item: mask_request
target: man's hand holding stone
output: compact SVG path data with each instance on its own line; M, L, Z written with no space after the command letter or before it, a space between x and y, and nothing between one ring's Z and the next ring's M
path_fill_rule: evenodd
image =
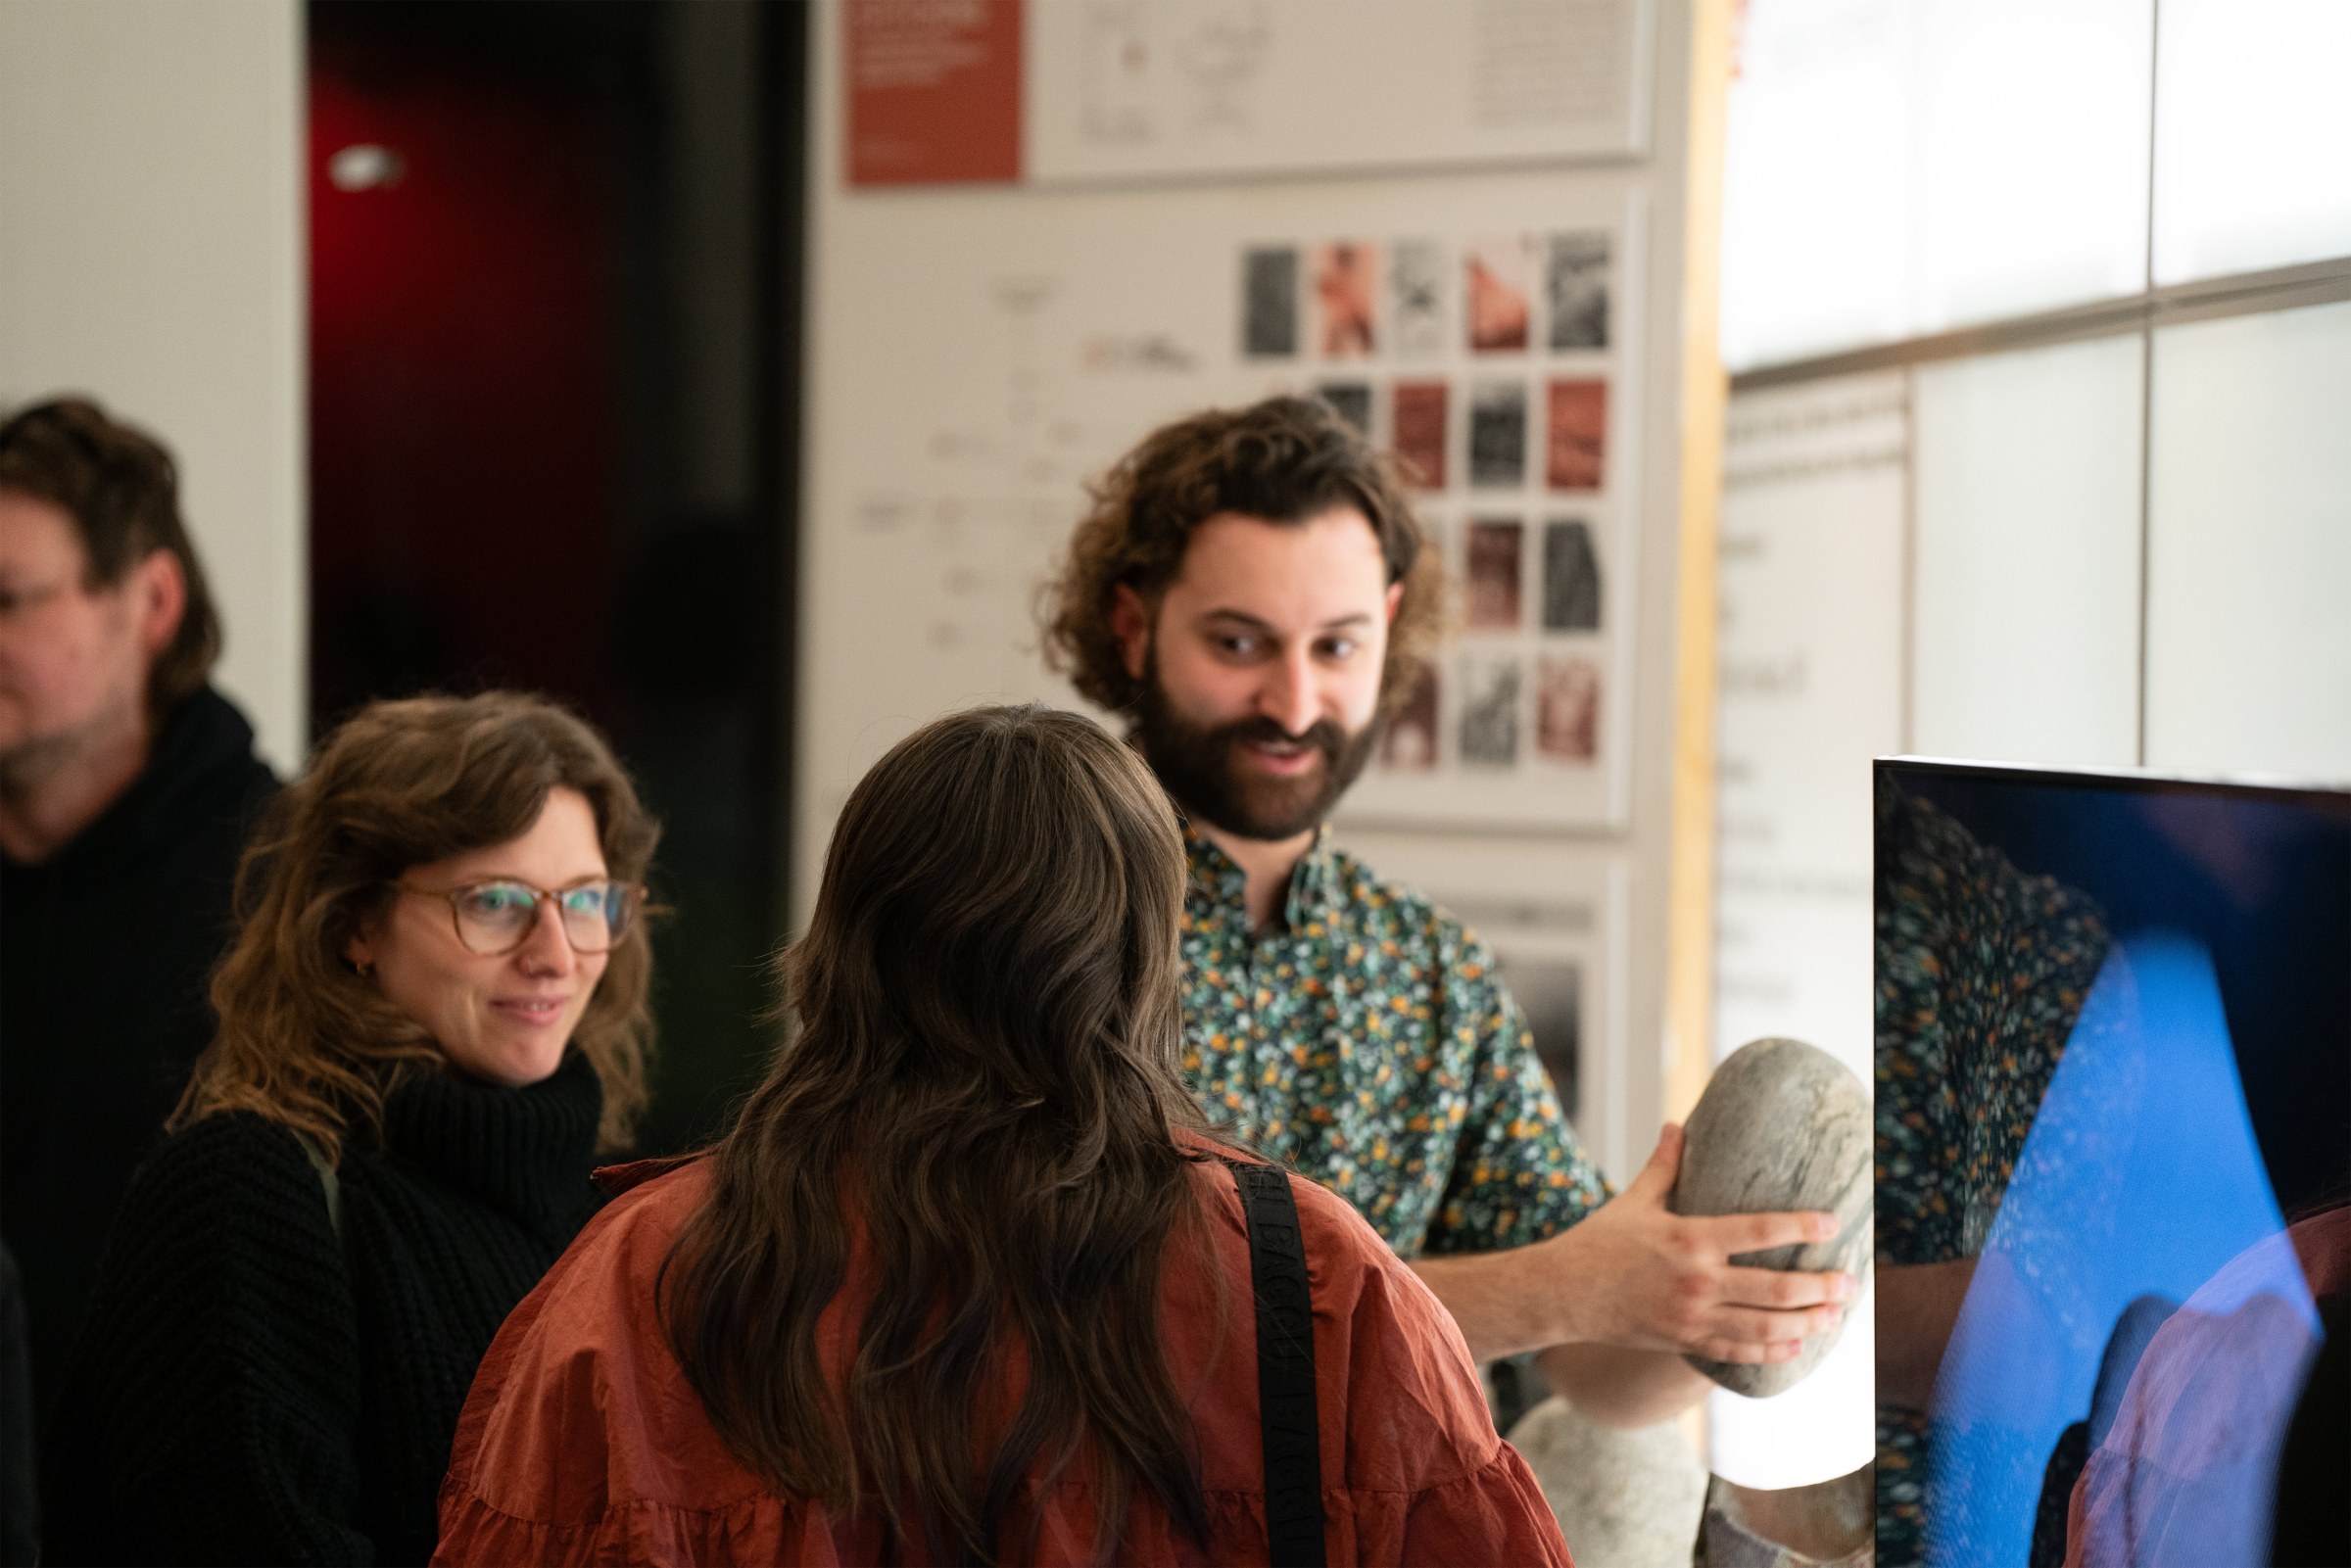
M1623 1192L1580 1222L1545 1243L1571 1320L1568 1340L1677 1352L1722 1361L1768 1362L1792 1358L1806 1339L1834 1327L1859 1288L1846 1272L1797 1272L1739 1265L1735 1257L1826 1239L1838 1231L1837 1217L1821 1211L1685 1217L1667 1208L1684 1146L1682 1128L1668 1122L1645 1169Z

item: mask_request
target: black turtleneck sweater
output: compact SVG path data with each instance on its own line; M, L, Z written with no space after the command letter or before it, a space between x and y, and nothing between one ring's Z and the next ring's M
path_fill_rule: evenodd
M160 723L145 769L101 817L42 863L25 867L0 856L0 1234L18 1258L24 1291L28 1360L36 1411L47 1412L83 1312L105 1236L132 1172L162 1139L162 1126L215 1028L205 987L229 936L231 883L251 828L278 783L253 752L254 731L234 706L208 687L178 703Z
M590 1176L602 1095L592 1069L575 1051L550 1080L522 1089L494 1088L442 1071L410 1079L387 1101L381 1145L348 1142L338 1170L340 1239L330 1219L322 1178L293 1134L249 1113L213 1116L172 1135L136 1176L112 1238L44 1451L45 1563L424 1563L436 1541L436 1496L470 1379L504 1318L550 1267L599 1203Z

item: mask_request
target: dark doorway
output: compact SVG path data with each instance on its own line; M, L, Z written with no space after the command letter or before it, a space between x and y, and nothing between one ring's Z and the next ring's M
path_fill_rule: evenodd
M805 7L787 0L313 0L310 7L312 723L321 732L366 700L427 689L531 689L569 702L609 734L666 826L653 891L670 913L656 932L660 1060L642 1150L669 1153L706 1135L760 1064L768 1035L765 959L783 930L788 802Z

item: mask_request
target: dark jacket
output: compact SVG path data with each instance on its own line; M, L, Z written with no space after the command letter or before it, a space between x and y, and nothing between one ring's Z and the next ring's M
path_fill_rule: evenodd
M505 1315L539 1281L600 1203L590 1178L602 1095L593 1069L575 1052L551 1079L522 1089L495 1087L441 1071L410 1078L388 1099L381 1141L348 1140L336 1174L336 1211L305 1147L286 1128L244 1112L210 1117L176 1132L138 1173L107 1250L85 1331L65 1381L43 1457L45 1563L423 1563L434 1547L436 1497L461 1406L481 1357Z
M25 1382L24 1320L20 1275L12 1254L0 1243L0 1568L28 1568L38 1557L29 1398Z
M160 726L148 766L107 812L47 861L29 868L0 859L0 1231L23 1270L34 1408L46 1412L78 1326L106 1232L135 1166L151 1150L214 1026L205 987L229 935L231 882L250 831L278 783L253 752L253 730L236 708L208 687L178 704Z

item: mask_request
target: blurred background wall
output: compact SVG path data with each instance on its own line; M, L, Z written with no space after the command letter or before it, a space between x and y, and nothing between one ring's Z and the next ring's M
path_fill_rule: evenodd
M298 767L309 738L306 573L305 394L304 21L295 0L144 0L72 5L18 0L0 7L0 407L71 390L96 396L116 412L157 433L179 457L185 514L209 571L227 633L218 680L255 720L264 753L282 771Z
M644 1144L666 1151L703 1137L760 1061L768 955L784 926L782 811L790 737L799 189L806 14L796 5L584 0L557 5L381 0L309 7L307 192L310 217L311 720L321 730L368 699L421 689L515 686L559 695L609 734L666 827L655 877L660 1066Z

